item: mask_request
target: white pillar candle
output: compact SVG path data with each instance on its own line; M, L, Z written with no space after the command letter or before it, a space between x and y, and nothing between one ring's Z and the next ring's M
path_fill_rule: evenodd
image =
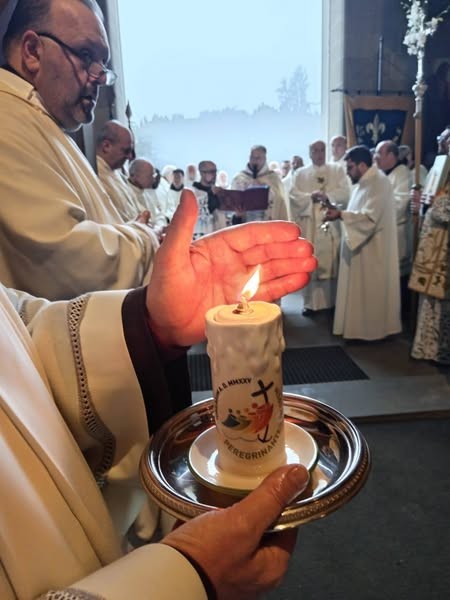
M250 476L265 475L286 461L282 385L282 371L281 356L285 346L282 330L281 309L275 304L255 301L238 305L243 311L239 311L235 305L220 305L209 310L206 315L207 351L211 360L212 383L215 401L215 415L217 435L218 467L226 472Z

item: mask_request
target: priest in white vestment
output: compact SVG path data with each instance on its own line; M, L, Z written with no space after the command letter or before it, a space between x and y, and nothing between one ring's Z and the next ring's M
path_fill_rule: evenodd
M132 188L137 201L139 212L150 211L150 217L149 224L154 230L160 240L168 223L159 201L156 191L152 188L154 180L154 166L149 160L138 158L131 162L129 169L129 184Z
M412 186L412 174L408 166L400 163L399 154L399 148L395 142L389 141L382 141L376 147L374 158L377 165L387 176L392 186L396 213L398 251L400 279L402 318L409 319L411 309L411 294L408 288L408 281L412 266L413 252L413 224L410 206L410 194Z
M97 168L99 177L105 189L122 218L125 222L136 219L139 213L136 197L127 180L127 176L123 170L127 161L132 159L134 155L134 146L133 137L129 129L116 120L110 120L105 123L98 135L96 149Z
M410 195L412 183L411 171L407 166L399 162L399 149L396 143L391 141L383 141L378 144L375 151L374 158L377 165L387 176L391 184L393 189L397 228L398 250L400 274L402 276L409 275L412 263L412 220L410 208Z
M335 304L336 291L339 262L341 231L340 223L330 223L326 226L323 225L324 203L338 204L343 209L347 205L350 195L350 186L344 170L338 163L326 163L326 144L322 141L316 141L310 145L310 152L311 164L296 171L294 180L290 193L290 212L292 220L301 227L302 234L313 243L318 261L318 268L314 274L309 285L302 292L304 303L303 313L307 315L319 310L332 308Z
M32 77L22 65L20 56L12 53L9 60L15 66L0 69L0 112L8 118L0 118L0 221L2 232L0 239L0 280L6 285L52 299L70 298L88 291L107 289L120 289L138 286L147 281L150 275L155 250L153 233L146 225L135 222L125 224L101 184L97 175L72 139L57 122L44 103L45 90L38 91L31 82Z
M243 222L248 222L254 220L284 220L288 219L288 211L285 194L284 187L280 177L275 171L269 169L267 162L267 150L264 146L256 145L251 148L249 161L245 169L244 169L234 176L230 188L238 190L244 190L256 186L269 186L269 203L267 211L248 211L240 216Z
M388 179L372 162L370 150L364 146L357 146L346 152L347 172L354 185L351 198L347 209L328 208L324 217L328 220L340 220L342 224L342 242L333 334L342 336L347 339L376 340L401 332L399 270L396 221L392 187Z
M347 138L342 135L336 135L331 138L330 143L331 153L332 157L332 161L341 165L345 169L346 167L344 158L347 148Z

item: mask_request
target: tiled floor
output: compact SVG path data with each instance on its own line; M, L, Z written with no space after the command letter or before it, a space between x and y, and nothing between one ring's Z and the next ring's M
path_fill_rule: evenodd
M376 342L347 342L338 337L332 335L332 314L328 311L320 312L311 317L301 316L302 304L300 292L283 298L282 305L286 345L290 348L340 344L368 376L369 380L289 386L285 386L285 391L315 398L333 406L349 417L359 420L378 420L386 418L410 418L414 416L436 416L450 414L450 368L437 366L428 362L411 359L409 355L412 336L408 325L403 333L388 339ZM211 397L211 392L193 392L194 402ZM192 352L205 352L205 345L193 347Z

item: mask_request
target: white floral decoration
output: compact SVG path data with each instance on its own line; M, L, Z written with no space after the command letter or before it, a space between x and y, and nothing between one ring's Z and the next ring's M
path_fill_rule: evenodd
M448 8L440 13L437 17L434 17L427 21L424 7L427 5L427 0L413 0L409 5L405 5L407 20L407 28L403 43L407 46L408 54L413 55L417 55L424 51L427 37L433 35L436 30L439 23L443 20L442 16L448 11Z

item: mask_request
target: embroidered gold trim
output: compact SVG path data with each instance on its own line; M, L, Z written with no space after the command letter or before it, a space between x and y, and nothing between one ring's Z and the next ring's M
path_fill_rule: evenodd
M98 414L92 400L89 388L88 379L82 355L80 336L80 326L89 298L89 294L69 301L68 310L68 324L76 373L81 421L88 434L100 444L95 457L90 456L90 465L98 485L102 487L106 482L105 475L112 465L116 446L115 438Z

